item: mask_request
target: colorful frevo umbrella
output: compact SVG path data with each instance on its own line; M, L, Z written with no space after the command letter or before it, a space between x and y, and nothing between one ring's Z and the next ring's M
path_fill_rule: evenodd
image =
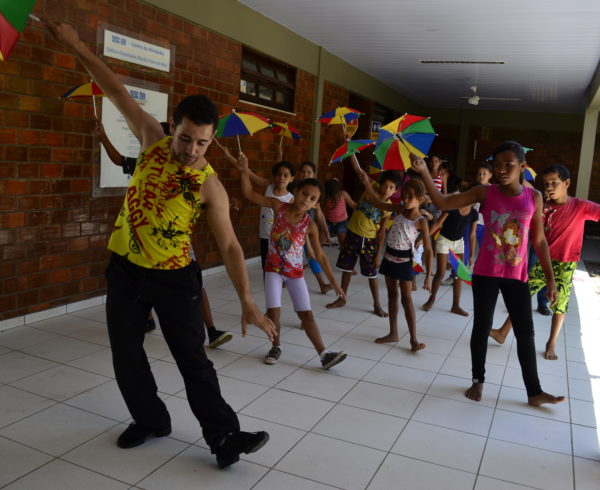
M284 137L295 139L300 139L301 137L300 133L294 128L287 123L274 122L271 126L271 132L275 134L279 134Z
M380 130L374 153L377 159L382 165L382 169L405 170L410 168L410 154L413 153L418 156L422 157L426 156L436 135L429 118L406 114L384 126Z
M260 130L271 126L268 119L255 113L245 112L237 112L233 108L232 113L220 117L215 137L221 137L236 136L237 138L239 151L241 152L241 146L239 138L240 135L251 135Z
M94 114L97 118L97 111L95 99L96 96L103 96L105 95L99 86L95 82L92 81L79 85L69 90L58 98L62 99L67 98L88 97L92 97L93 106L94 110Z
M451 250L449 250L449 260L452 268L455 272L458 278L470 285L472 284L472 272L456 254Z
M351 140L347 142L338 148L334 153L331 158L329 164L333 163L338 162L350 156L355 154L364 149L374 144L376 142L373 140L366 139L364 140Z
M382 172L383 170L381 163L377 160L374 160L370 165L368 170L369 176L372 179L377 179Z
M537 175L537 174L532 167L528 166L527 165L523 171L523 175L524 179L530 181L534 181Z
M30 12L36 0L0 0L0 61L5 61L14 47L24 28Z

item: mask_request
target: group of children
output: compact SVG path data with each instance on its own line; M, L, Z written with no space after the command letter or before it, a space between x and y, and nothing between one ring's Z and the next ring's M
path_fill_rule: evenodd
M361 168L353 155L352 166L366 190L356 203L335 178L327 181L324 189L315 177L316 169L312 161L301 164L296 181L294 165L281 159L272 168L272 179L264 179L250 170L246 156L241 153L237 160L217 141L225 156L240 171L243 197L261 206L259 232L267 314L278 329L264 362L275 365L281 355L280 318L282 288L287 288L302 327L319 355L324 369L328 369L346 359L346 353L327 351L312 312L309 293L304 277L304 254L323 294L333 289L339 297L326 308L337 308L345 305L349 285L358 260L361 274L368 277L375 315L387 317L379 301L378 274L384 275L387 290L390 333L375 339L375 343L396 343L400 338L398 332L399 296L408 327L411 351L416 352L426 347L417 338L415 309L412 299L415 282L414 264L420 257L425 268L423 288L431 293L423 308L427 312L433 307L440 284L453 285L452 313L469 316L460 306L462 281L452 275L447 282L443 280L450 252L473 266L474 321L471 342L473 382L465 396L478 401L482 396L488 335L502 345L514 325L518 354L530 404L556 403L565 399L542 392L537 374L533 323L529 298L543 289L551 302L552 322L544 358L557 359L556 344L567 310L573 274L579 260L585 220L600 220L600 204L567 196L571 178L567 168L560 164L550 165L541 172L547 199L543 203L539 192L524 184L522 174L525 163L524 149L516 142L506 142L495 149L493 166L486 162L479 164L474 183L464 192L460 192L458 179L450 179L439 156L433 154L427 163L412 155L412 177L393 171L384 171L376 184ZM231 339L231 333L215 330L207 297L203 288L203 310L210 346L215 347ZM132 174L136 164L118 154L106 136L100 122L96 120L96 131L110 158ZM340 250L335 266L342 271L340 286L320 245L336 236ZM499 290L503 294L509 316L500 329L492 329L493 314ZM432 281L433 241L435 245L436 271ZM152 329L153 319L149 315L148 330ZM533 254L527 254L529 238ZM531 255L540 261L531 265ZM347 207L354 211L348 220ZM494 176L497 184L489 184ZM262 195L254 187L264 189Z
M287 288L304 330L319 354L325 370L346 358L345 352L330 352L325 348L311 310L309 292L303 277L303 248L318 267L318 274L324 271L329 284L318 278L322 294L333 288L339 297L326 307L344 307L349 285L358 260L361 274L369 279L375 314L387 317L379 301L378 273L384 276L388 294L390 334L374 340L378 343L398 342L399 297L404 311L409 333L411 350L416 352L426 347L417 338L415 309L412 299L414 284L414 263L421 245L425 277L423 287L431 293L423 309L433 308L451 252L473 266L474 319L471 346L473 383L464 395L477 402L482 398L488 335L502 344L513 324L517 341L517 351L530 404L559 403L565 399L542 392L537 372L532 313L529 293L534 294L545 285L553 313L552 328L545 355L546 359L556 359L555 344L566 312L573 272L579 259L585 219L600 220L600 204L568 197L569 173L563 165L552 165L541 172L549 200L543 205L541 194L530 186L522 185L526 154L517 142L505 142L494 151L493 167L483 162L478 169L475 182L463 193L441 168L440 157L430 158L429 168L423 160L413 155L411 177L395 171L383 171L377 184L363 171L353 155L353 168L366 190L356 203L335 179L327 182L323 201L325 213L321 211L322 186L314 177L314 164L304 163L309 170L292 186L293 167L285 161L273 166L273 182L261 179L249 169L247 159L242 153L238 160L230 158L240 170L243 196L261 207L261 217L272 216L261 232L267 314L279 329L282 288ZM340 249L336 267L342 271L341 285L336 280L322 248L323 213L327 221L327 236L337 236ZM503 296L510 317L501 329L492 330L493 315L499 291ZM460 306L461 280L454 277L452 313L469 316ZM264 361L269 364L276 363L282 352L278 334ZM528 275L528 245L530 240L539 260ZM431 282L433 254L430 236L439 231L435 244L437 270ZM400 190L400 203L393 203L390 198ZM254 185L266 188L264 195L254 191ZM467 237L469 254L464 256L465 243L463 236ZM346 207L354 210L348 221Z

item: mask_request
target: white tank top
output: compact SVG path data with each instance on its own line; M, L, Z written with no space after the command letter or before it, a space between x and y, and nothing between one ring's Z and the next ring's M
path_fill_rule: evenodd
M267 239L269 238L274 219L273 209L269 207L261 207L259 227L259 238L263 239ZM281 196L276 196L273 194L274 184L269 184L264 195L266 197L274 197L283 202L288 203L292 201L294 197L291 192Z

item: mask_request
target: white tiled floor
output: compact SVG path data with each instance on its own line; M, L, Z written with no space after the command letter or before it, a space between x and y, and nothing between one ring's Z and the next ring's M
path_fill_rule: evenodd
M402 339L397 345L377 345L372 339L387 333L388 322L370 314L371 300L367 281L357 276L351 281L348 307L329 311L323 306L333 298L319 294L312 274L307 274L315 314L326 345L348 351L347 360L327 373L319 369L319 362L284 294L283 353L280 363L269 367L261 362L269 344L256 328L245 339L237 334L232 342L208 353L218 371L224 396L238 413L244 430L267 430L272 436L266 447L227 470L218 470L187 403L183 382L159 331L146 336L146 347L159 389L173 417L173 432L169 438L150 439L143 446L129 450L118 449L114 441L130 420L114 379L102 305L0 332L0 487L14 489L54 488L59 489L256 489L435 489L511 490L526 489L600 489L600 453L598 419L600 412L600 343L593 333L600 323L596 297L589 294L585 271L577 274L571 307L558 349L559 361L537 360L541 379L545 390L571 396L568 402L559 406L534 408L527 405L512 335L503 347L490 340L484 397L480 403L468 401L462 394L470 379L469 339L471 320L448 313L451 289L442 287L437 304L428 314L417 308L419 335L428 348L416 354L409 352L403 314L400 319ZM218 274L205 279L217 326L238 331L238 304L225 274ZM543 349L550 321L534 312L538 351ZM250 266L251 280L259 306L263 303L262 279L257 265ZM464 286L462 305L472 313L471 289ZM495 319L500 323L506 313L499 300ZM427 294L419 290L413 297L418 307ZM381 303L386 304L385 284L380 282ZM326 250L334 260L338 249Z

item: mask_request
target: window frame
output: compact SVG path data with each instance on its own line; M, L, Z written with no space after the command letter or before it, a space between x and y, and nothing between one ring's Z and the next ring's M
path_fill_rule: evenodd
M295 108L295 91L297 71L294 67L273 59L243 46L241 65L239 100L242 101L264 106L283 111L293 113ZM242 82L255 84L255 96L242 91ZM272 90L273 96L271 100L259 97L260 87ZM284 94L287 99L287 103L276 103L275 98L278 91ZM260 72L261 65L269 68L273 71L274 77ZM254 70L244 65L246 60L253 61L257 69ZM288 82L283 81L277 77L277 72L286 74Z

